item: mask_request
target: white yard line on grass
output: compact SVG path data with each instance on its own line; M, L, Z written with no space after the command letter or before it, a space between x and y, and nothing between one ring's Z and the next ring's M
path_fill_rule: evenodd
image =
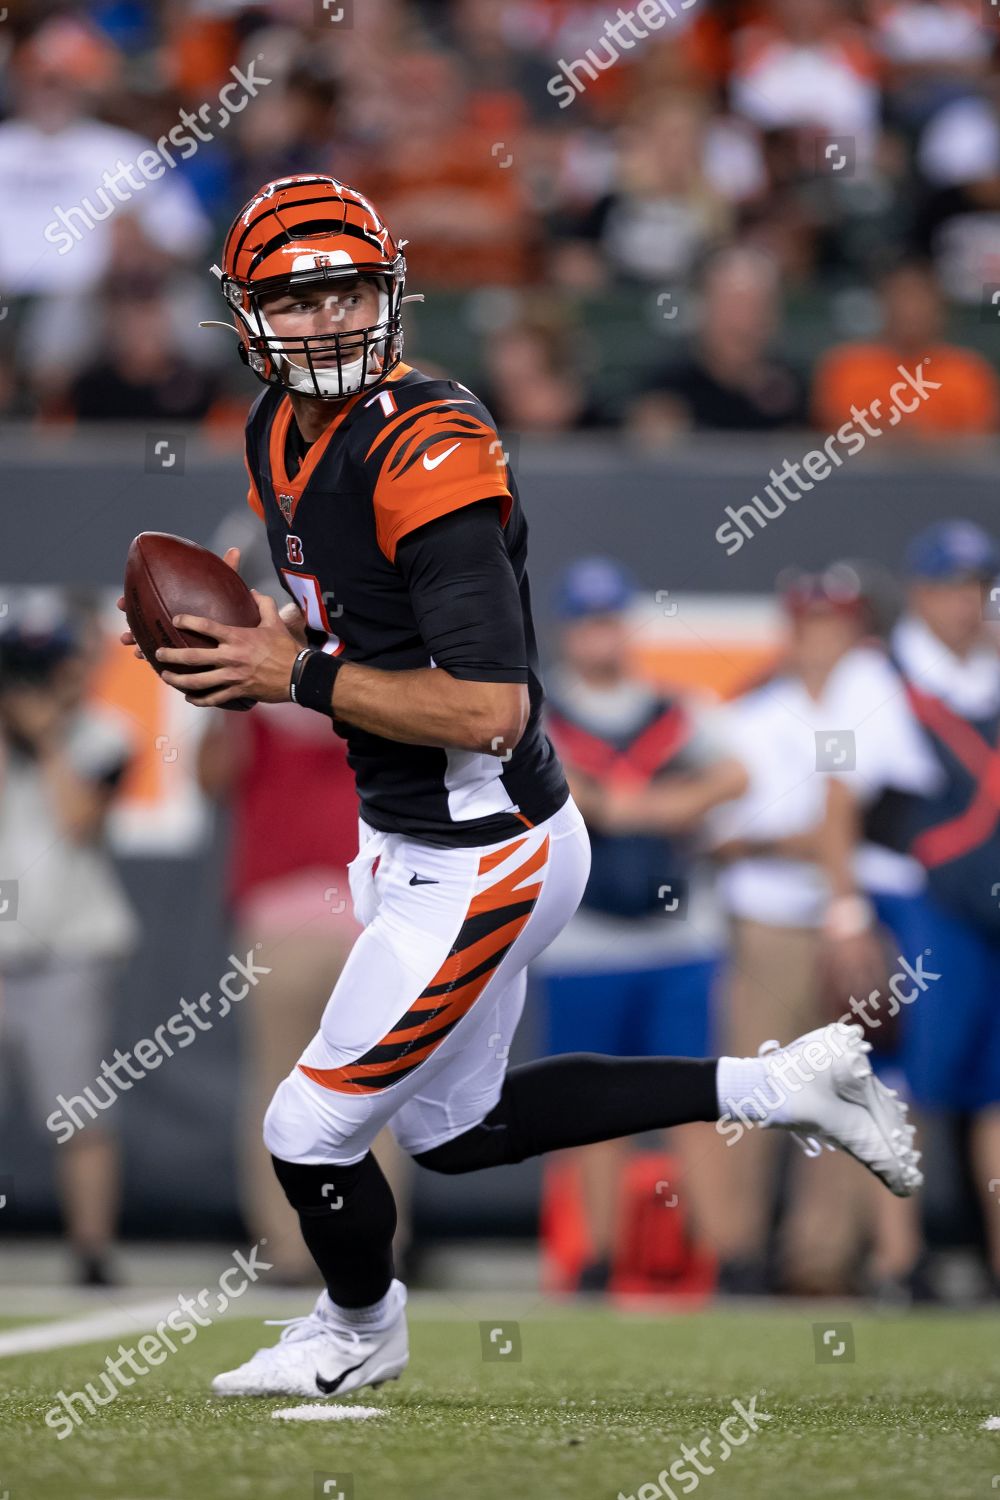
M24 1327L0 1333L0 1358L96 1342L126 1333L155 1328L157 1323L177 1308L176 1298L121 1305L84 1316Z
M362 1420L387 1415L386 1409L367 1406L330 1405L322 1403L309 1403L303 1405L275 1410L271 1415L275 1419L294 1421L329 1421Z

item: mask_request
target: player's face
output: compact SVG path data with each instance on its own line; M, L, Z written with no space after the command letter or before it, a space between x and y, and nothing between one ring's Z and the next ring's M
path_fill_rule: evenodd
M261 310L276 335L291 340L309 337L351 332L373 326L379 321L379 292L373 281L362 279L341 288L331 284L297 288L261 300Z

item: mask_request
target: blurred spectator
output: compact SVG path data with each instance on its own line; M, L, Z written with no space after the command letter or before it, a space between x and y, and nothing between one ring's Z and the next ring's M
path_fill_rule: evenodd
M710 117L707 102L692 94L678 92L635 100L617 134L617 156L613 186L574 224L569 225L566 240L557 250L554 266L557 279L567 286L587 289L602 286L609 277L662 285L685 279L713 244L722 239L732 220L728 205L708 176Z
M280 176L311 172L332 173L342 180L353 182L356 171L362 171L360 162L352 161L349 147L345 150L346 123L343 117L343 89L324 53L312 51L294 62L283 87L262 92L252 109L244 111L237 123L239 150L237 159L235 197L242 202L248 201L263 184Z
M736 247L722 251L710 262L705 275L695 341L686 357L647 380L644 392L634 401L628 418L632 429L643 441L668 442L677 432L691 429L759 431L806 424L806 403L803 383L789 365L770 352L779 325L780 291L776 266L770 258L754 250Z
M482 397L501 429L509 433L554 432L583 429L603 425L604 415L588 392L585 373L586 357L574 332L554 318L540 313L527 316L491 335L485 353L486 377L480 384Z
M732 921L719 1049L726 1055L749 1055L765 1038L784 1043L847 1012L849 992L829 996L824 979L823 927L828 899L821 840L829 775L816 747L832 741L834 755L883 698L890 674L875 643L867 640L872 614L856 573L844 564L816 576L789 569L778 582L787 628L783 659L773 676L729 706L733 744L750 771L750 788L742 798L718 810L710 821L723 867L718 892ZM845 1158L824 1154L821 1161L795 1164L777 1254L770 1251L782 1143L760 1131L748 1133L727 1165L727 1213L717 1245L722 1261L720 1284L729 1291L746 1293L782 1289L819 1294L857 1289L852 1280L867 1230L876 1231L873 1277L878 1283L908 1273L917 1252L912 1212L857 1183ZM900 765L905 766L905 744L899 745ZM859 756L860 779L868 773Z
M511 7L496 4L494 0L450 0L448 7L448 38L461 56L464 70L474 80L479 109L484 112L502 101L507 109L519 116L526 105L534 118L551 117L557 106L546 86L552 70L543 59L519 45L518 27L509 14Z
M986 74L995 43L984 20L981 0L870 0L875 42L887 65L886 100L891 119L909 129L924 125L936 110L966 92L970 81Z
M821 171L825 147L830 141L851 142L857 165L864 170L874 159L878 133L880 103L877 70L868 36L852 19L853 7L844 0L765 0L761 20L736 34L730 92L734 109L765 131L794 131L801 165Z
M107 1285L115 1278L109 1257L118 1211L118 1151L115 1135L117 1093L101 1066L110 1055L110 1009L116 973L138 939L135 917L103 845L103 825L131 756L131 744L117 716L83 701L90 672L76 623L58 596L37 591L11 610L0 636L0 869L4 874L4 920L0 921L0 1056L8 1076L23 1079L27 1103L40 1131L54 1132L59 1196L81 1283ZM64 1137L69 1123L47 1124L63 1112L80 1126Z
M860 887L857 851L864 838L882 861L903 859L927 872L889 902L878 902L879 912L892 928L901 952L921 974L901 995L902 1062L912 1096L937 1140L948 1117L970 1115L971 1174L980 1203L994 1290L1000 1295L1000 1225L990 1187L1000 1176L1000 918L996 878L1000 863L1000 823L991 786L1000 727L1000 657L985 625L1000 568L1000 552L992 538L970 522L941 521L915 537L907 550L908 608L890 636L893 667L886 689L857 728L857 776L837 775L831 780L824 848L833 901L830 914L838 964L848 977L875 970L874 917ZM940 1173L940 1152L929 1150L926 1204L954 1203L954 1184Z
M923 187L916 200L916 240L921 252L932 256L944 290L954 300L976 305L983 297L985 289L1000 283L1000 113L997 106L998 82L995 73L973 93L963 94L935 112L921 134L916 149L916 164Z
M82 20L61 16L44 24L17 50L13 66L15 113L0 125L0 199L10 207L0 221L0 285L7 296L42 294L65 296L95 287L110 264L112 245L110 227L117 213L138 216L149 238L168 254L183 260L198 253L209 227L183 177L170 170L157 180L135 179L141 183L123 203L101 182L121 165L132 166L152 142L100 122L90 112L102 89L107 87L119 64L114 49ZM126 180L119 189L129 195Z
M842 345L830 351L819 364L814 375L813 420L816 427L833 432L851 418L851 407L865 409L881 399L884 416L890 411L890 388L900 380L900 366L915 374L919 365L927 366L926 377L939 385L893 428L883 428L901 439L996 431L1000 414L1000 383L994 370L979 353L942 341L943 309L941 295L930 267L909 262L892 270L880 284L884 335L879 341Z
M154 278L140 276L112 282L104 295L105 333L102 352L95 362L81 370L71 385L66 403L69 413L84 421L161 420L196 422L207 416L219 391L219 382L214 375L193 362L175 337L166 287Z
M470 112L470 86L454 56L424 51L389 59L389 101L382 136L359 185L376 202L395 232L411 241L407 253L413 287L463 288L485 284L518 285L537 279L539 226L517 164L514 135L518 121L509 119L505 135L476 123Z
M583 1051L624 1055L711 1055L711 994L722 947L722 931L708 873L695 848L699 825L710 808L741 793L747 782L742 768L723 745L708 713L693 702L663 696L629 673L627 608L635 601L635 585L625 570L607 558L588 558L570 565L557 591L560 658L547 677L549 731L592 839L592 868L580 909L534 967L542 981L547 1019L546 1054ZM606 1287L611 1273L624 1143L612 1140L579 1151L593 1262L582 1272L581 1289ZM683 1190L697 1227L721 1212L713 1198L711 1156L719 1141L712 1127L689 1127L679 1135L676 1150L687 1165Z

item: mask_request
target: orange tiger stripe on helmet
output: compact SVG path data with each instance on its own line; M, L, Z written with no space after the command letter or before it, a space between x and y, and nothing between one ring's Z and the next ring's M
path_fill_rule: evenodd
M275 180L265 185L238 215L227 236L223 251L223 274L248 285L291 274L293 260L303 254L328 255L339 260L342 254L359 269L383 269L400 251L377 209L359 192L329 176L306 175Z

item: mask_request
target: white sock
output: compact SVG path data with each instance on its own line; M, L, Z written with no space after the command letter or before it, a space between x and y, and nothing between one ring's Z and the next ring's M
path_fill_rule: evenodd
M770 1076L766 1057L719 1057L717 1071L717 1089L720 1114L756 1123L771 1122L784 1124L787 1114L786 1092Z
M385 1296L376 1303L364 1307L346 1308L333 1302L328 1293L325 1294L325 1301L321 1304L322 1314L327 1320L345 1328L353 1329L358 1332L371 1333L384 1331L394 1322L406 1300L406 1291L402 1282L394 1279Z

